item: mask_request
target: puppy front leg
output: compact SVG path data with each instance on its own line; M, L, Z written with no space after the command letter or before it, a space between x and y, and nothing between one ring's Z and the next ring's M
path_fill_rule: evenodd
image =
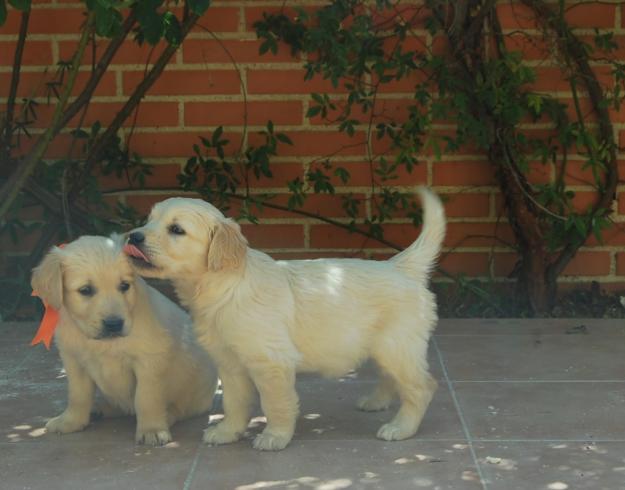
M248 425L251 415L251 410L254 397L254 387L251 380L244 370L240 369L233 370L229 369L226 371L220 369L219 376L222 383L223 395L224 419L217 424L208 427L204 432L203 441L208 444L225 444L235 442L242 437Z
M172 439L167 421L167 409L161 388L161 383L160 378L153 373L143 373L139 372L137 375L137 385L135 395L135 408L137 421L136 436L136 440L137 444L162 445L169 443Z
M284 366L259 367L250 370L251 374L260 394L262 408L267 420L267 425L263 432L254 439L253 447L260 450L280 450L285 448L293 437L299 406L298 398L295 388L295 369Z
M50 432L54 432L64 434L79 431L83 429L89 424L95 386L93 381L73 357L61 354L68 381L68 406L62 414L49 420L46 424L46 429Z

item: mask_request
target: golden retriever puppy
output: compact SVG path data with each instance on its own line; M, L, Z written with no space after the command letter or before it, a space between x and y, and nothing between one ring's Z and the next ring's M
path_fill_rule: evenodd
M190 318L184 311L136 275L122 249L122 241L103 237L84 236L62 248L54 247L33 271L31 285L40 297L59 312L59 322L54 335L68 379L69 404L62 414L49 420L45 427L51 432L68 433L81 430L89 424L96 386L101 392L105 401L101 411L103 415L137 414L136 442L161 446L171 441L170 426L178 420L208 411L211 407L216 385L216 373L206 353L191 343L186 334L191 334Z
M171 279L183 304L189 307L199 343L207 350L215 362L223 385L225 418L217 425L211 426L204 432L204 442L214 444L230 443L239 439L247 427L255 388L259 391L262 408L267 419L266 427L253 443L255 449L282 450L292 438L298 412L298 398L294 386L296 372L317 372L330 377L340 376L370 358L374 359L381 372L380 382L372 393L358 402L361 410L383 410L397 395L402 404L395 417L379 429L377 436L385 440L401 440L415 434L437 386L428 372L427 354L428 340L437 320L435 297L427 288L429 276L441 248L446 226L443 206L437 196L427 189L419 189L424 208L424 227L419 239L408 248L387 261L334 259L276 261L264 253L249 248L237 224L208 203L198 199L170 198L154 206L146 225L129 233L127 250L141 275Z

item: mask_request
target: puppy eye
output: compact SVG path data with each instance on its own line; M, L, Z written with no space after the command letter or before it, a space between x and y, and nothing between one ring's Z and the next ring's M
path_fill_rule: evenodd
M78 291L81 295L88 297L93 296L95 293L95 289L91 286L87 285L87 286L80 287Z
M168 227L168 231L172 234L179 235L183 235L185 234L185 230L180 227L180 226L176 224L173 224Z
M130 283L126 282L127 281L122 281L119 286L119 290L123 293L129 290L130 288Z

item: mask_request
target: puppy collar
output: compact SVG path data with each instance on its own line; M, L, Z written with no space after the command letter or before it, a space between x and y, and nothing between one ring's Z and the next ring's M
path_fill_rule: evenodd
M45 346L49 351L54 332L58 324L59 316L59 312L42 299L45 309L44 314L36 334L29 345L33 346L43 342ZM41 297L36 291L32 291L31 296ZM57 247L62 248L66 245L62 244Z

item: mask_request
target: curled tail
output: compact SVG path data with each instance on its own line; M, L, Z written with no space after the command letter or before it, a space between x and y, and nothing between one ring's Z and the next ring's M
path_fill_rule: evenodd
M436 260L440 252L445 235L446 227L446 222L444 208L438 196L428 188L420 187L417 192L420 196L423 208L423 226L420 237L406 249L390 259L402 272L419 281L427 281L435 265Z

